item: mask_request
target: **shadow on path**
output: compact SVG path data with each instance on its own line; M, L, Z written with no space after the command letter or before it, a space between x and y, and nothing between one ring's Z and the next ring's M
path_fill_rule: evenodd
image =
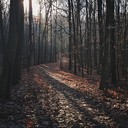
M44 79L45 77L46 82L61 94L64 94L65 98L69 100L72 105L74 109L75 109L81 113L82 113L83 120L90 122L94 128L103 128L118 127L120 122L117 119L117 117L114 117L112 112L115 111L115 110L111 108L105 103L99 100L90 93L83 93L78 90L74 89L63 83L57 80L48 74L47 68L45 68L45 69L40 66L39 65L37 69L39 73ZM84 102L88 106L86 107L80 105L80 102ZM118 111L121 111L119 108Z

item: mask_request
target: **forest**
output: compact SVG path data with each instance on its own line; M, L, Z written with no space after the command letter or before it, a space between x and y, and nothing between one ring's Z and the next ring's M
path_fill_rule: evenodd
M128 128L128 35L128 0L0 0L0 128L81 128Z

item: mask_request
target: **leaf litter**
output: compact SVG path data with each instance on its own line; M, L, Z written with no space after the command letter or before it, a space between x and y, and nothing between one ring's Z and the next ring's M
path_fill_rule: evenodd
M67 72L60 70L57 64L49 64L45 65L41 65L32 67L30 72L23 71L22 78L19 85L13 86L11 92L11 101L0 102L0 128L128 128L128 96L126 92L125 97L116 94L116 97L112 97L105 95L102 91L98 89L98 82L88 82L88 79L79 77Z

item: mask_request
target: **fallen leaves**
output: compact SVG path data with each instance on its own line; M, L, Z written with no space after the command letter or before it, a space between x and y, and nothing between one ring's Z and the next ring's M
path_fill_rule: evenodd
M56 64L49 64L47 65L42 65L33 67L30 73L23 72L22 80L19 85L13 87L11 94L12 101L4 103L0 102L0 128L10 128L14 127L17 128L21 127L26 128L37 128L39 127L44 128L48 127L49 128L82 128L99 127L103 127L107 128L111 127L116 128L120 127L124 127L124 128L128 126L128 98L126 92L124 97L113 91L110 91L115 97L109 97L104 95L102 91L98 90L97 84L91 81L95 80L89 76L88 79L79 77L64 71L60 70ZM117 96L118 94L118 98L114 98Z

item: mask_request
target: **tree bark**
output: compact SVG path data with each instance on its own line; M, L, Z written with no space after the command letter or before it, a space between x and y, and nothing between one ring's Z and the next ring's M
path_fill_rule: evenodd
M21 27L23 27L23 0L18 0L20 1L14 0L10 0L10 13L9 22L10 20L9 29L9 36L8 43L6 45L7 52L9 56L9 58L6 57L8 56L5 56L3 64L2 82L0 92L0 96L2 99L6 99L10 97L10 88L14 83L15 80L15 83L18 83L19 78L20 74L21 54L21 52L18 52L20 46L22 45L20 40L24 40L21 38L23 38L20 32L21 31ZM18 59L19 62L17 62L17 57ZM17 75L18 75L18 77L14 77Z

